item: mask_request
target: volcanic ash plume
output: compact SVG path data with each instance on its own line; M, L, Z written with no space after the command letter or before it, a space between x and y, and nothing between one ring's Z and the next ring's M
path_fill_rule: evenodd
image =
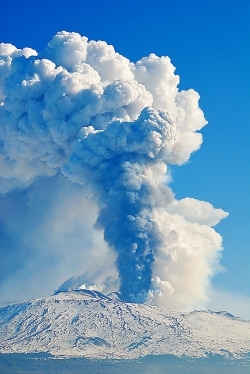
M206 123L203 113L198 105L199 95L193 90L178 92L179 77L174 74L175 70L168 57L158 57L152 54L134 64L114 51L113 47L101 41L90 41L76 33L59 32L44 51L38 53L28 48L20 50L9 44L0 44L0 117L1 125L0 172L1 192L6 193L17 188L26 188L40 177L63 176L72 182L81 185L83 193L97 203L99 212L95 228L103 230L105 241L117 256L116 264L119 275L121 293L127 300L140 301L150 300L158 304L185 308L195 306L206 300L206 291L221 250L221 237L211 228L228 214L206 202L188 198L178 201L168 186L167 165L181 165L189 159L191 153L199 149L203 138L198 132Z

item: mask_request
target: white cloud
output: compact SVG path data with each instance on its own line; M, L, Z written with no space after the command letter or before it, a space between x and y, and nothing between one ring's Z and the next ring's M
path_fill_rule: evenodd
M18 50L10 45L0 45L0 90L2 102L0 108L0 190L3 194L21 188L36 196L30 200L31 211L25 206L31 226L23 225L11 228L20 240L19 249L28 248L38 255L28 259L17 275L27 283L35 275L35 279L42 279L44 270L39 269L39 264L54 264L54 273L47 274L45 283L50 284L55 278L60 282L70 277L74 271L73 284L100 285L110 275L116 274L115 263L118 270L122 293L129 297L146 294L150 289L153 276L155 280L152 289L158 287L163 294L160 302L186 308L201 304L207 300L206 294L210 279L216 268L222 247L220 235L210 228L227 215L223 210L213 208L211 204L188 198L179 201L175 200L173 192L165 185L168 164L183 165L202 143L202 136L198 131L207 123L199 106L199 95L194 90L178 91L179 77L174 74L175 69L168 57L158 57L152 54L134 64L116 52L113 47L102 41L90 41L76 33L70 33L64 31L55 35L44 51L38 53L30 49ZM42 188L46 192L43 205L38 205L42 177L45 182ZM50 180L60 180L53 191L49 188ZM101 232L94 234L92 228L94 224ZM11 225L9 214L3 221ZM81 277L83 267L86 280ZM62 188L60 198L56 194ZM90 195L91 203L85 200Z
M221 209L215 209L212 204L192 198L185 198L181 200L173 200L172 204L169 204L167 209L169 213L173 214L177 214L184 217L188 221L202 225L207 225L211 227L216 225L223 219L227 217L229 213L224 211Z

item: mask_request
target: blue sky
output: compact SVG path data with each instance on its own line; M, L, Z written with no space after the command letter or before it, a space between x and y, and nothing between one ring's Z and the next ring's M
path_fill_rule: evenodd
M30 1L14 1L2 2L0 29L1 42L11 43L20 49L27 46L39 50L44 48L53 35L60 30L74 31L95 40L104 40L115 47L116 51L134 61L153 52L159 56L168 55L176 68L176 73L180 75L180 89L194 88L201 96L200 105L209 123L203 130L204 142L200 150L191 156L191 162L180 168L176 167L172 169L173 182L171 186L176 194L177 198L192 197L211 202L217 208L221 208L229 212L230 216L217 226L217 231L223 235L225 249L221 263L227 270L214 278L214 284L250 298L250 274L249 270L250 250L249 209L250 205L249 190L250 183L249 170L249 142L250 138L249 121L249 27L250 5L248 1L156 1L75 1L45 1L37 3Z

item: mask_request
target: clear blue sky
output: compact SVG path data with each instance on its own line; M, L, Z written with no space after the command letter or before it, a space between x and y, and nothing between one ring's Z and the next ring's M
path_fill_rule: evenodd
M209 123L202 132L204 136L204 142L201 149L191 157L191 162L180 168L174 168L172 188L179 198L188 196L211 202L216 208L221 208L229 212L230 216L217 226L217 231L223 235L225 248L222 263L228 270L214 279L214 283L250 297L250 231L249 227L250 201L249 193L250 187L249 165L250 159L249 89L250 85L249 67L250 5L249 1L213 1L160 0L150 1L146 0L106 1L55 0L38 2L30 1L8 0L1 3L0 29L1 41L11 43L20 49L27 46L39 50L43 49L54 34L60 30L74 31L95 40L104 40L115 47L116 51L134 61L153 52L158 55L169 55L181 78L180 89L194 88L201 96L200 105Z

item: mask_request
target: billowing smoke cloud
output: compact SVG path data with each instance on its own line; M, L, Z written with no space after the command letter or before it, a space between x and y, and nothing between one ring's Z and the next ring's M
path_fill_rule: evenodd
M158 57L152 54L134 64L114 51L113 47L103 42L90 41L76 33L61 32L54 36L46 49L39 53L30 49L18 50L12 45L2 43L0 51L0 122L0 187L3 194L18 188L26 188L42 177L52 178L59 175L80 186L84 195L92 199L98 207L98 216L95 227L103 231L106 244L117 254L116 264L119 275L120 291L128 300L137 301L151 300L157 304L179 307L192 307L206 300L206 290L217 264L221 248L221 237L210 227L215 225L228 214L206 202L188 198L178 201L167 184L167 165L181 165L189 159L191 153L199 149L203 137L198 131L207 124L198 103L200 97L194 90L178 91L179 77L174 74L175 69L168 57ZM85 287L94 287L81 277L77 277L67 283ZM96 281L91 274L92 283L101 290L105 289L105 279Z

